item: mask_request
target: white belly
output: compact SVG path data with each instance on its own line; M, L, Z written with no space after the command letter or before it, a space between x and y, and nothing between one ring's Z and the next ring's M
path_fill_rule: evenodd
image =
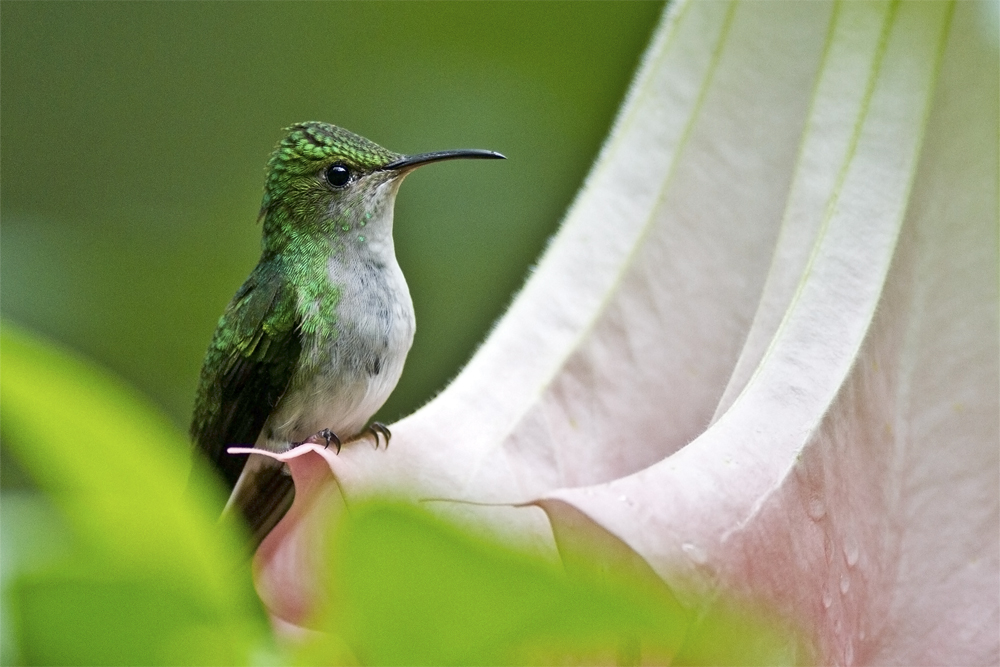
M370 256L358 256L349 263L340 258L330 261L330 280L342 287L336 309L336 336L320 340L317 335L302 341L302 361L299 370L263 430L257 445L275 451L284 451L291 443L302 442L323 429L331 429L343 442L362 431L374 413L383 405L397 384L414 335L415 321L412 303L404 277L393 255L390 262L382 264Z

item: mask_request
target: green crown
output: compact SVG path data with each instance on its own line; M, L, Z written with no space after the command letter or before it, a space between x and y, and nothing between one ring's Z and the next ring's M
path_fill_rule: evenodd
M328 165L338 161L357 171L371 172L401 158L400 154L392 152L367 139L342 128L326 123L312 121L295 124L286 129L287 134L277 145L269 160L262 211L266 210L273 201L286 193L292 180L296 177L319 172Z

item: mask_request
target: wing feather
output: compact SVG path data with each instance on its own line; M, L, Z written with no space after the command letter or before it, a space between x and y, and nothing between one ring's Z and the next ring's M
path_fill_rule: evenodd
M231 446L253 446L271 413L288 387L301 354L295 289L285 279L275 260L262 260L237 292L222 316L205 358L190 432L195 445L213 465L229 488L233 488L246 463L247 455L230 455L225 450Z

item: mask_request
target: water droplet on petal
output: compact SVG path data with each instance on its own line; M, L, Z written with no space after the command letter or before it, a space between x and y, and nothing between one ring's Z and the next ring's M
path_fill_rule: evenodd
M841 575L840 580L840 590L842 594L847 594L850 588L850 579L846 573Z
M828 589L824 589L822 597L822 601L824 608L828 609L831 607L833 598L831 593Z
M708 558L707 553L699 546L689 542L682 544L682 551L696 564L700 565L706 563Z
M859 556L859 547L856 539L852 536L848 536L845 541L844 548L844 554L848 566L853 567L858 562Z
M824 517L826 513L826 509L821 497L815 496L810 498L807 509L808 514L813 520L818 521Z
M853 642L848 641L845 649L845 666L850 667L853 663L854 653Z

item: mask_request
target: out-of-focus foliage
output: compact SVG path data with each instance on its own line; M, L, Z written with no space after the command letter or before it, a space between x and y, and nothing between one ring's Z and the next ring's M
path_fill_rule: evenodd
M327 634L301 644L275 646L254 596L238 536L214 520L208 508L219 506L215 490L198 475L185 493L186 443L160 414L106 372L7 323L0 342L2 420L9 456L15 456L46 494L7 494L3 510L4 664L146 665L167 664L548 664L567 661L661 664L677 656L685 664L776 664L787 662L789 641L761 619L726 612L695 620L660 581L640 573L602 569L591 553L577 553L571 575L552 563L469 533L415 506L375 499L356 504L329 541L328 603L314 623Z
M769 628L766 615L757 617L718 611L696 620L655 576L647 578L644 572L601 568L590 551L569 574L562 568L486 538L473 536L416 505L369 499L354 507L331 543L332 604L319 624L332 635L340 635L364 664L635 664L667 664L678 655L679 664L788 664L788 640Z
M5 639L13 639L15 653L5 641L3 660L39 664L246 664L265 637L266 622L252 589L245 555L241 555L239 537L217 522L207 508L218 505L218 491L197 475L185 493L189 445L162 415L122 383L92 365L5 322L0 335L0 419L8 457L13 455L45 493L46 501L18 496L11 508L4 500L4 562L9 552L25 569L3 572L7 611L4 615Z

